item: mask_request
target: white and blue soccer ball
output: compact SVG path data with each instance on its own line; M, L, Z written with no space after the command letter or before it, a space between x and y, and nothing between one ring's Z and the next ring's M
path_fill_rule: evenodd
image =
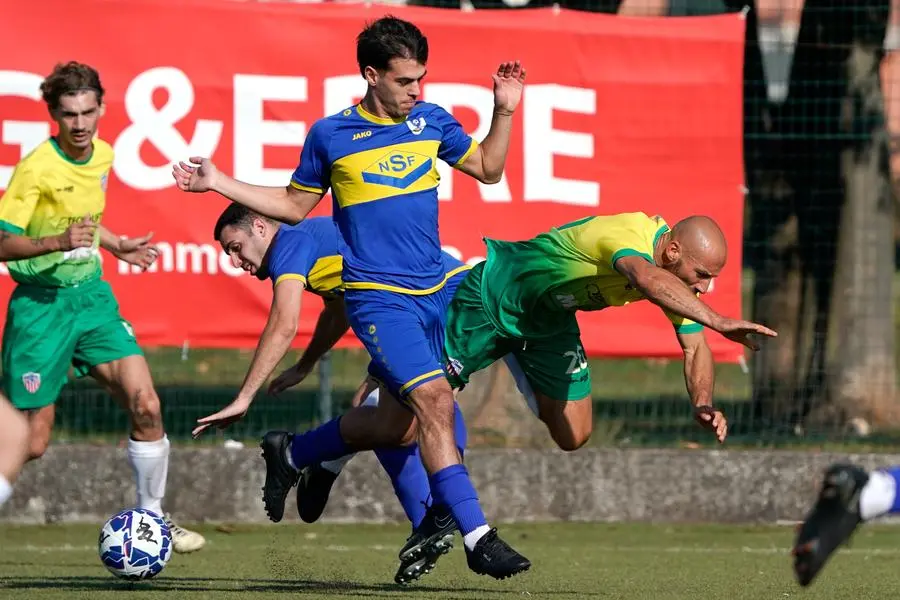
M99 555L102 562L109 571L118 577L129 580L135 580L152 578L162 571L172 554L172 539L168 526L162 518L153 512L142 509L127 509L111 517L102 527L99 538Z

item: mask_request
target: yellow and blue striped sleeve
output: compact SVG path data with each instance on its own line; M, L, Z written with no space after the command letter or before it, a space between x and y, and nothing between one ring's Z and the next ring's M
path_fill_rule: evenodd
M293 188L312 193L323 194L330 188L330 175L331 169L328 154L331 127L329 126L328 121L323 119L313 125L307 135L301 154L300 161L291 178L290 184Z
M436 106L429 117L434 120L441 130L441 138L437 157L453 166L459 166L477 149L478 143L465 132L461 124L454 117L441 107Z

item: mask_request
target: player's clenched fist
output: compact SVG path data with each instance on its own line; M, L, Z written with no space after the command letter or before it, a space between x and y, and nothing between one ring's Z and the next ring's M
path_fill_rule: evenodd
M727 420L724 414L710 406L697 406L694 411L694 418L701 426L715 433L717 440L722 444L727 436Z
M64 232L57 237L59 248L62 251L67 251L79 248L92 246L96 234L97 224L93 222L90 216L85 216L79 221L74 223Z

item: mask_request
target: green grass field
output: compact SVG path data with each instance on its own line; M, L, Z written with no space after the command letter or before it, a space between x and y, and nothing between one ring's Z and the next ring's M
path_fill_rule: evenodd
M436 600L538 598L566 600L580 598L670 600L722 599L735 600L768 599L851 600L892 598L900 586L900 530L887 526L860 530L851 548L842 550L810 589L799 588L793 580L788 553L794 529L787 527L702 525L690 526L567 523L555 524L501 525L503 535L534 562L531 572L500 583L468 572L458 535L457 546L432 573L410 588L399 588L392 583L397 551L408 533L404 526L350 525L201 527L209 545L194 555L176 555L157 579L132 585L115 579L101 566L95 550L99 526L0 526L0 598L92 600L132 597L144 599L239 598L249 600L268 598L408 598Z

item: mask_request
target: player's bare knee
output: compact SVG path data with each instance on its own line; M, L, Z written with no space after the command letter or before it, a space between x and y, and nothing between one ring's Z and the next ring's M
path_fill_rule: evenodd
M443 386L423 386L415 390L410 396L410 400L421 428L428 429L436 428L441 429L452 428L454 413L454 394L447 384Z
M131 393L128 400L135 437L140 441L154 441L161 438L163 434L163 427L160 400L152 386L141 386Z
M31 434L28 440L28 449L27 460L35 460L41 458L46 452L49 446L50 440L49 431L46 434L39 432Z
M558 436L554 435L554 439L561 450L569 452L576 451L585 445L589 440L591 436L591 431L576 431L570 430Z

